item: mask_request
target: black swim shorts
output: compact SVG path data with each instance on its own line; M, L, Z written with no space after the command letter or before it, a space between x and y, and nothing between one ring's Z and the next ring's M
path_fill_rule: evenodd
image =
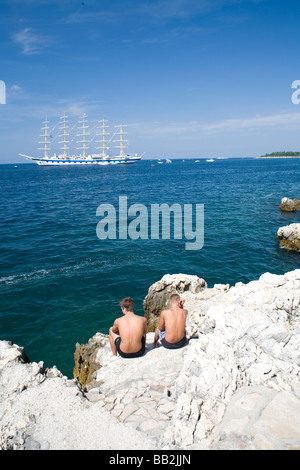
M161 343L165 348L170 349L177 349L183 347L186 343L187 342L186 337L185 337L181 340L175 343L169 343L164 337L161 339Z
M143 355L145 351L145 340L144 335L141 339L142 346L140 350L138 352L132 353L126 353L122 352L120 347L121 341L121 337L117 337L115 340L115 345L118 353L121 357L126 358L132 358L139 357Z

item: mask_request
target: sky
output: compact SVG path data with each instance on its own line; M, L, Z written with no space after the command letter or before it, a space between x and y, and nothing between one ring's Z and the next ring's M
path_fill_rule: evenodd
M52 149L57 152L59 119L65 112L68 117L70 129L75 127L82 114L86 113L90 128L94 128L103 117L109 121L111 137L117 124L127 124L128 152L144 154L144 158L252 157L283 150L300 151L300 104L292 101L293 82L300 79L300 2L295 0L76 0L0 0L0 163L26 162L18 153L38 156L40 125L47 115L53 140ZM6 103L2 104L4 84Z

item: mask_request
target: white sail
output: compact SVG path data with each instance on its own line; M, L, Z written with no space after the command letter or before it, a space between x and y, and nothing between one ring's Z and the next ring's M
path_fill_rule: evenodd
M109 150L108 141L106 138L109 134L106 130L108 127L106 124L107 120L106 121L103 117L102 121L99 121L99 123L98 130L99 128L102 132L101 133L97 133L96 136L102 136L102 138L101 140L97 140L94 142L101 143L102 143L102 145L98 147L96 147L97 150L101 149L102 151L101 155L99 156L103 158L108 157L108 156L106 151Z
M47 158L48 156L48 151L50 151L50 141L48 140L49 136L48 129L49 131L49 127L48 125L49 123L46 116L44 123L43 121L44 127L41 128L41 130L44 130L44 133L40 135L40 137L44 137L44 139L43 141L39 141L40 144L44 144L44 146L43 147L38 149L39 150L43 150L44 152L44 158Z
M120 139L115 140L112 142L117 142L120 144L113 147L118 148L120 149L119 155L120 157L124 157L124 149L128 147L128 140L124 140L123 136L128 133L123 131L123 127L128 127L121 124L117 126L114 126L120 130L116 132L120 137Z
M77 147L77 150L83 150L82 155L85 159L86 155L86 150L90 149L89 148L86 144L90 141L87 140L87 136L89 136L89 133L85 131L89 128L88 127L86 124L86 114L84 113L82 117L82 120L78 122L83 125L78 127L78 129L82 129L82 133L76 135L79 137L82 137L82 140L77 141L77 144L81 144L82 142L82 147Z
M61 134L59 134L59 137L63 137L63 140L58 142L60 143L58 144L63 144L63 147L60 147L61 150L63 150L63 156L66 157L67 157L67 150L69 150L69 145L67 144L71 143L66 139L69 137L69 133L67 132L68 126L66 126L67 121L67 117L64 112L64 116L62 118L61 116L63 126L58 128L64 132Z

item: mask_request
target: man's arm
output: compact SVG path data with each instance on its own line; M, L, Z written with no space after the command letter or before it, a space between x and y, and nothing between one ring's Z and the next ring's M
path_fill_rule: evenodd
M158 326L158 329L161 331L165 330L165 311L162 311L161 314Z
M148 349L148 347L146 343L146 338L147 340L146 334L147 336L148 327L146 318L143 320L145 320L144 323L144 332L143 336L145 340L145 349Z
M112 332L116 334L119 334L118 319L116 320L115 321L111 329L112 329Z
M145 317L144 326L144 336L146 340L147 329L148 331L147 321Z
M159 330L162 331L165 329L165 322L164 315L164 311L162 311L161 314L158 326L156 329L155 334L153 347L155 348L157 345L157 344L159 337Z

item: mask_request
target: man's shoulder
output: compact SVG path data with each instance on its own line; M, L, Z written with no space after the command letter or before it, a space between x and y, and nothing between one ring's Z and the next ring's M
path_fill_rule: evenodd
M147 321L146 317L142 316L138 316L137 314L137 316L140 320L141 322L146 323L147 323Z
M170 309L165 309L161 311L161 314L166 314L170 312Z
M141 322L145 322L147 321L145 317L137 314L136 315L135 313L133 319L134 317L135 321Z
M165 310L162 310L160 315L161 317L170 316L168 315L172 314L172 310L170 309L164 309Z
M181 315L184 315L186 317L188 314L188 310L186 309L182 309L181 311Z

